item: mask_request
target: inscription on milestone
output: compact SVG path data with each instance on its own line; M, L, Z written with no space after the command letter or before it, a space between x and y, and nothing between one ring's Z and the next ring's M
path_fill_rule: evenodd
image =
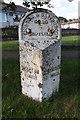
M59 34L60 28L58 27L60 27L58 19L54 16L46 12L47 13L41 12L37 12L39 13L34 13L26 17L23 24L23 30L22 28L23 35L22 33L23 37L22 39L24 40L28 39L27 40L31 38L32 39L33 38L34 39L36 37L44 37L44 36L48 38L49 40L49 36L51 38L57 39L61 39L59 38Z

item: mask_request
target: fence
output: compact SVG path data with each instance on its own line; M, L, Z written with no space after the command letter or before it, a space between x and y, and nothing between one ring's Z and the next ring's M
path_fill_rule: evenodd
M14 28L12 27L10 28L3 28L2 31L2 39L3 41L14 40L18 40L18 27ZM67 36L76 35L80 35L80 29L62 29L62 36Z
M80 29L62 29L62 36L67 36L76 35L80 35Z
M2 31L2 39L3 41L14 40L18 40L18 27L14 28L12 27L10 28L3 28Z

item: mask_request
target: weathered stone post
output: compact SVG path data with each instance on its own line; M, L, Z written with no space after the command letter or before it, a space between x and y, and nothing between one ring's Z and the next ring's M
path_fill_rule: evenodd
M57 90L57 93L59 88L60 74L60 70L61 52L61 28L60 23L58 19L55 14L54 15L51 11L44 9L36 9L29 12L21 19L19 27L19 42L20 60L20 67L21 77L22 93L29 97L30 97L37 101L41 101L45 99L47 99L51 96L54 91L54 94Z

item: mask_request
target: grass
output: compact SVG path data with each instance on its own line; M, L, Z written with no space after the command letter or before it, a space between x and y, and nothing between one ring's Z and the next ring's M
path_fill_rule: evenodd
M17 59L3 59L2 67L3 69L2 86L3 93L2 100L2 109L3 117L6 118L43 118L72 118L76 117L75 118L79 117L78 107L79 109L78 103L79 97L80 99L78 92L78 63L77 59L62 59L61 66L61 75L60 88L59 92L52 96L48 101L40 103L38 102L36 102L29 98L25 96L21 93L21 87L19 67L19 60ZM80 63L80 61L78 62ZM80 68L80 64L79 65Z
M3 51L10 50L18 50L19 49L19 45L18 41L8 41L6 42L2 42L2 49ZM65 36L67 37L62 37L62 45L65 44L70 44L75 45L80 44L80 36Z
M13 51L11 50L18 50L19 48L19 43L17 39L17 41L15 40L13 41L8 41L4 42L6 41L2 42L2 50L4 51L9 50Z
M66 37L62 37L62 42L63 46L65 44L71 44L75 45L76 43L76 45L80 44L80 36L64 36Z

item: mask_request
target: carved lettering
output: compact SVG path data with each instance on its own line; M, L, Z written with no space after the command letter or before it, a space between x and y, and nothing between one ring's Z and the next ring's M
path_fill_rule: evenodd
M26 70L26 76L32 79L36 79L37 81L37 75L39 74L39 70L37 69L36 69L26 66L24 69L25 72Z
M41 15L42 19L46 19L47 18L47 14L45 13L41 13Z
M57 65L54 69L52 65L52 67L48 67L50 68L46 70L47 71L43 70L43 75L45 75L52 72L60 69L60 65Z
M26 39L28 35L29 37L34 36L32 37L37 36L35 37L39 36L47 36L48 37L49 36L53 38L57 38L56 39L58 38L58 34L59 30L58 29L59 27L56 22L55 16L53 16L47 13L42 12L40 13L34 13L36 14L32 13L34 14L28 16L25 20L23 26L23 37L22 38ZM29 34L27 34L27 28L31 29L31 33ZM49 30L50 28L50 32ZM37 33L36 31L37 29Z
M37 12L36 17L40 17L40 16Z
M41 20L41 24L48 24L48 20ZM34 23L37 24L38 24L38 20L34 20Z
M37 33L39 32L35 33L37 32L34 33L33 31L31 35L34 36L50 36L52 35L47 32L41 32Z

